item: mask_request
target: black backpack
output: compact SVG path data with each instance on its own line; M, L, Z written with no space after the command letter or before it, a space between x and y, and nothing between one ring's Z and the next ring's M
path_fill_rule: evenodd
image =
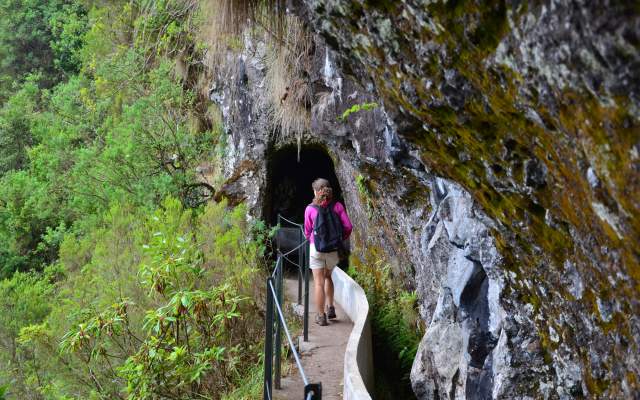
M327 207L323 207L311 204L318 212L314 222L314 228L313 232L314 238L314 244L317 251L323 253L329 253L335 251L337 251L342 244L343 228L339 217L334 210L335 203L331 202Z

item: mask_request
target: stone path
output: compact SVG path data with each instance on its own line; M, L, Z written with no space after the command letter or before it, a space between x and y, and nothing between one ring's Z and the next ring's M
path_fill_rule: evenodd
M346 315L338 303L336 306L337 319L331 321L329 326L323 327L315 324L315 303L313 299L313 280L309 284L310 291L309 342L304 343L300 337L302 344L302 355L301 359L305 373L310 383L322 382L322 400L340 400L344 397L342 393L343 383L344 359L346 345L353 326L352 322ZM280 400L302 400L304 396L304 385L292 358L291 376L282 377L282 390L274 390L274 398ZM286 280L286 294L285 303L289 304L297 302L297 280L292 278ZM302 336L301 330L298 335Z

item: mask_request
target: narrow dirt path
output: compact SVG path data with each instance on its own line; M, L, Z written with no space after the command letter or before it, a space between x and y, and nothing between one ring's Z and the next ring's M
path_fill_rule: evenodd
M331 321L329 326L322 327L315 323L315 303L313 299L313 281L310 280L309 285L310 291L309 342L302 344L302 355L301 359L305 373L310 383L321 382L323 390L322 395L322 400L341 400L343 396L343 379L345 350L348 339L353 327L352 323L340 306L336 304L337 319ZM304 384L293 361L292 374L282 378L282 390L274 390L274 398L280 400L301 400L304 396ZM296 303L297 298L297 279L286 279L286 304ZM298 332L298 336L302 336L302 332Z

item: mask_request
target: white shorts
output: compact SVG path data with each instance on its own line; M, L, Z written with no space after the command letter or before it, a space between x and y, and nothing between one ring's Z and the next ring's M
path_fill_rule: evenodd
M310 260L309 265L310 269L318 269L325 268L330 271L338 264L339 260L338 252L336 251L328 253L321 253L316 250L314 244L310 242Z

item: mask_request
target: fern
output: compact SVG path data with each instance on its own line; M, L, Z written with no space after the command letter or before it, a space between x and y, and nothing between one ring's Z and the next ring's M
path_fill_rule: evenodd
M344 122L349 115L362 111L366 111L374 109L378 107L378 103L374 102L368 102L366 103L356 104L352 106L348 109L344 111L342 115L338 117L338 121L339 120Z

